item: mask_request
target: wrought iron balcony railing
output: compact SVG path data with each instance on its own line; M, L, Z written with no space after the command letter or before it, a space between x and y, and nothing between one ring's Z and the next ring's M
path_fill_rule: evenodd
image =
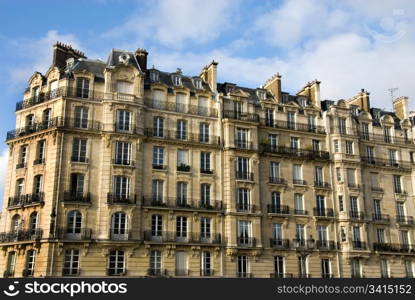
M58 227L55 233L55 238L59 239L72 240L88 240L92 238L92 229L90 228L70 228Z
M331 208L323 208L317 207L313 209L314 215L314 216L319 217L323 217L330 218L334 217L334 210Z
M279 184L286 185L287 183L286 179L278 177L269 177L269 183L274 184Z
M352 241L352 246L354 250L366 250L367 248L366 242L358 240L352 240L351 243Z
M91 203L91 196L89 192L85 193L80 193L69 191L65 191L64 193L63 200L64 202L73 203L71 202L78 203Z
M223 202L218 200L208 199L203 200L190 198L165 197L157 196L144 196L142 205L149 207L171 208L180 209L201 209L206 210L219 211L224 209Z
M137 203L137 199L135 194L123 195L116 194L112 193L108 193L107 196L107 204L111 205L114 204L123 204L132 205Z
M324 126L321 126L309 124L293 122L283 121L277 120L261 119L261 125L269 127L276 128L288 129L297 131L308 132L314 133L325 134L326 131Z
M224 110L223 113L223 118L227 118L237 120L253 122L259 122L260 119L258 114L254 113L244 113L236 111L228 110Z
M271 238L270 241L270 247L276 249L289 249L290 244L288 239L277 239Z
M390 223L390 216L388 215L377 213L373 213L372 216L372 221L375 223L383 224Z
M239 247L255 247L256 245L256 238L252 237L238 236L237 239L237 243Z
M207 108L194 105L178 104L174 102L160 101L150 99L144 101L145 105L151 108L156 109L177 112L203 116L214 117L218 117L218 113L217 109L213 108Z
M217 233L218 234L204 234L197 232L178 232L164 231L148 230L144 230L144 241L154 243L164 243L168 242L181 243L214 244L222 244L223 240L221 234Z
M289 206L285 205L267 205L267 209L268 213L280 214L284 215L288 215L290 212Z
M41 239L42 238L43 230L41 229L36 229L34 230L20 230L0 233L0 243L18 242L25 241L37 241Z
M373 157L361 156L361 161L367 165L371 165L380 167L384 167L400 169L411 169L412 166L411 163L412 162L399 160L391 159L382 159Z
M292 148L280 146L273 146L269 144L265 143L262 143L261 146L262 151L266 153L276 154L284 156L296 157L308 160L329 160L330 158L329 152L325 151L315 151L311 150L299 149Z
M39 204L40 205L44 203L44 195L43 191L35 194L27 194L18 196L10 197L9 196L8 203L8 208L16 208Z
M317 240L316 243L316 248L319 250L336 250L337 248L336 243L334 241L330 240Z
M218 136L211 135L207 135L185 131L180 131L163 129L147 128L144 131L144 133L147 137L161 139L179 141L192 143L205 144L218 145L220 144L220 140Z

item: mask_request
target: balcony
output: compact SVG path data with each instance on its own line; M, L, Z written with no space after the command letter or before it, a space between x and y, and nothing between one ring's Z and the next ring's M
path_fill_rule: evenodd
M366 242L365 242L358 240L353 240L351 241L352 243L352 248L355 250L366 250L367 248Z
M108 193L107 196L107 204L110 205L118 205L116 204L125 205L133 205L137 203L136 195L135 194L127 195L120 195L112 193Z
M313 239L293 239L292 242L293 248L297 250L311 250L315 248L315 240Z
M392 144L400 144L402 145L413 144L413 141L409 139L403 137L399 137L391 136L380 134L376 134L363 132L359 132L359 135L360 139L365 140L377 142Z
M259 122L260 119L258 114L254 113L245 113L229 110L224 110L223 113L223 118L227 118L236 120L252 122Z
M411 169L411 162L407 161L397 160L385 159L363 156L362 158L361 156L361 161L367 165L369 165L379 167L383 167L401 169Z
M236 171L236 175L235 175L237 180L244 180L253 181L254 179L254 174L251 172L246 172Z
M325 134L326 130L325 130L324 126L320 126L302 123L291 122L285 121L273 120L265 119L261 119L261 125L268 127L286 129L293 130L297 131L314 133Z
M248 204L244 203L238 203L237 202L236 207L237 212L254 213L256 209L255 205Z
M87 193L78 193L70 191L65 191L64 194L63 198L63 202L68 203L77 203L90 204L91 202L91 197L89 192Z
M104 93L86 89L81 89L69 87L61 87L54 90L49 91L45 93L41 93L38 95L16 103L16 111L28 108L38 104L46 102L60 97L64 97L79 98L87 100L96 100L101 101L104 97Z
M349 210L349 218L353 220L364 220L364 212L351 210L350 212Z
M321 181L316 181L314 182L314 186L315 188L324 189L331 189L331 187L330 183Z
M373 223L380 224L389 224L390 222L390 216L388 215L376 213L373 213L372 215L372 219Z
M43 205L44 203L44 194L45 193L42 192L35 194L27 194L18 196L10 197L9 196L8 203L8 209L19 208L35 205Z
M55 238L59 239L70 240L90 240L92 236L92 230L89 228L77 228L71 229L60 227L61 228L57 228L57 230L55 234Z
M31 269L24 269L22 272L22 277L32 277L34 274L34 270L33 268Z
M270 247L276 249L289 249L289 240L287 239L277 239L271 238L270 241Z
M330 160L330 157L329 152L325 151L317 151L301 149L297 149L288 147L278 146L273 146L269 144L265 143L262 143L261 146L262 152L266 153L277 154L282 156L293 157L302 159L307 160Z
M278 177L269 177L269 183L271 184L275 184L286 185L287 183L286 179Z
M244 140L235 140L235 146L237 149L252 150L256 150L254 146L253 142L248 141Z
M27 163L26 162L22 162L17 164L16 165L16 169L28 168L27 167Z
M209 169L200 169L200 173L203 174L212 174L215 172L213 170Z
M306 216L308 215L308 211L307 210L299 209L294 209L294 215Z
M210 135L203 135L198 133L194 133L186 131L181 131L162 129L161 130L152 128L145 128L144 133L147 137L151 138L169 140L182 142L202 144L216 145L220 145L220 140L218 136Z
M354 189L360 189L360 185L356 183L352 182L348 182L347 186L349 187L347 188Z
M43 230L41 229L37 229L33 230L21 230L10 232L6 232L0 233L0 243L20 242L31 241L38 241L42 238Z
M402 226L413 226L414 224L414 220L413 216L409 216L397 215L396 218L396 223L397 223Z
M133 160L127 159L126 159L117 158L112 160L112 164L118 166L125 166L134 167L135 163Z
M217 109L213 108L208 108L196 106L195 105L177 104L174 102L161 101L146 99L144 102L146 106L150 108L168 111L184 113L195 115L205 116L212 117L218 117L218 113Z
M401 244L383 243L373 243L373 249L374 251L385 252L405 253L414 253L415 251L414 245L408 244Z
M131 233L131 231L130 230L115 228L117 229L111 228L110 231L110 235L109 233L110 240L117 241L128 241L132 240Z
M198 232L179 232L161 231L145 230L144 233L144 241L151 243L180 243L203 244L222 244L223 240L221 234L206 234L204 235Z
M166 170L167 168L167 166L162 164L152 164L152 169L157 170Z
M287 215L289 214L289 210L290 212L289 206L285 205L267 205L267 209L268 213L276 214Z
M305 180L301 179L293 179L293 185L303 185L303 186L307 185L307 182Z
M317 240L316 243L316 248L319 250L325 251L329 251L336 250L337 249L336 244L334 241L330 240Z
M87 157L81 156L72 156L71 158L71 162L82 163L89 163L89 159Z
M255 247L256 245L256 238L250 237L239 236L238 238L237 236L237 245L240 247Z
M148 269L147 270L147 276L158 277L164 277L168 276L168 272L167 269L156 269L150 268Z
M34 167L36 165L45 164L45 159L43 158L37 158L39 159L35 159L33 162Z
M372 186L371 188L372 192L383 193L384 192L383 188L379 187Z
M177 171L182 172L189 172L191 171L191 167L189 165L183 164L181 164L177 166Z
M220 211L224 209L222 201L209 199L210 200L203 200L187 198L165 197L147 196L143 196L143 206L149 207L162 208L185 209L199 210L216 211Z
M333 218L334 216L334 210L331 208L323 208L317 207L313 209L314 215L315 217L326 218Z

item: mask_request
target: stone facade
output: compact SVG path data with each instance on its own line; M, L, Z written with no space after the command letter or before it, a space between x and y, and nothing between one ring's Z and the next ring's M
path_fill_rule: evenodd
M34 276L106 276L326 277L413 277L414 259L413 182L414 122L407 109L407 97L395 100L396 113L369 107L369 93L363 90L353 99L334 101L320 99L320 81L310 82L294 96L281 91L281 77L278 73L260 88L252 89L229 83L217 83L217 63L213 62L203 68L199 76L184 76L180 69L170 74L147 66L147 52L141 48L134 52L112 50L107 62L87 59L84 54L68 45L57 43L54 47L53 63L45 75L36 72L30 79L23 101L16 105L16 129L8 133L7 141L10 151L0 227L0 275L7 277Z

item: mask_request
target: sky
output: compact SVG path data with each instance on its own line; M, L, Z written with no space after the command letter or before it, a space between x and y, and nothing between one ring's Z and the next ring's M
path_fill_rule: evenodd
M218 62L218 80L254 88L259 86L278 71L282 76L282 87L285 92L296 93L308 82L317 79L321 81L321 91L322 99L338 100L353 97L363 88L370 92L371 105L391 110L391 96L387 89L398 88L394 96L409 96L409 110L415 110L413 81L415 66L415 1L403 0L345 0L341 1L329 0L168 0L139 1L135 0L78 0L74 1L54 0L0 0L0 84L2 107L0 111L0 136L5 140L6 132L15 128L14 104L21 100L29 78L36 71L45 73L50 65L52 57L52 45L57 41L67 43L84 52L89 58L105 60L112 47L132 51L144 47L149 53L149 65L165 71L174 71L180 67L185 75L199 75L201 68L213 60ZM2 199L5 170L7 159L7 145L0 143L0 199Z

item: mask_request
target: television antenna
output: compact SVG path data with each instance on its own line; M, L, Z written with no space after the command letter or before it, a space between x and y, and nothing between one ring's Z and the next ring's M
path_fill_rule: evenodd
M388 91L389 91L392 103L392 105L395 98L395 92L398 91L399 88L395 87L393 88L389 88Z

